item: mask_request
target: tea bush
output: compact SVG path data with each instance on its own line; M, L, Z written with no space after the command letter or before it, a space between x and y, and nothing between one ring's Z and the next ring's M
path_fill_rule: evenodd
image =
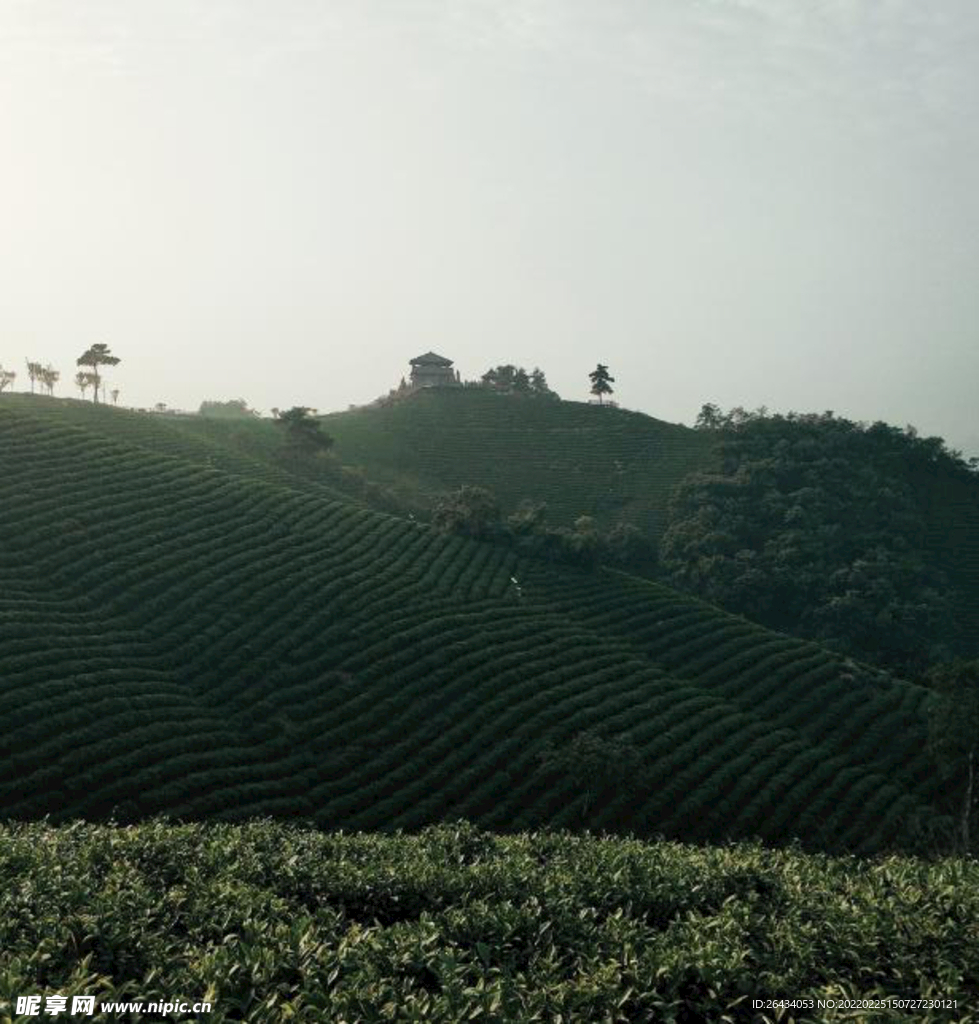
M577 1021L975 1021L979 1013L979 867L976 862L833 858L745 845L708 848L546 832L500 836L458 821L410 835L320 833L274 823L183 825L157 820L136 826L16 824L0 827L0 1013L9 1021L17 995L91 993L101 1000L209 1000L214 1006L206 1021L456 1022ZM761 1010L753 999L945 999L958 1004L944 1009L855 1011L827 1009Z

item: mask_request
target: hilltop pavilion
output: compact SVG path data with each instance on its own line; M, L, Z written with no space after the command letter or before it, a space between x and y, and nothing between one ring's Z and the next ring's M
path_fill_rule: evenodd
M413 387L447 386L457 385L459 381L458 373L452 369L453 361L431 351L410 360L411 368L410 380Z

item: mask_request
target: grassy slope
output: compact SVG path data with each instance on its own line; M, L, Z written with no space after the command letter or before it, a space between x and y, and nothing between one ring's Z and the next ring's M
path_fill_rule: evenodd
M708 839L758 834L777 842L798 834L817 847L871 850L894 843L908 818L927 816L937 781L923 750L922 689L869 673L814 646L773 634L656 585L613 573L582 574L518 560L504 549L439 535L423 526L332 500L317 491L187 456L161 420L75 406L5 400L0 403L0 713L3 717L0 812L12 817L170 814L232 818L269 813L358 828L411 827L458 814L500 829L556 823ZM537 770L537 755L548 741L560 748L576 733L599 726L612 736L628 735L645 762L640 786L627 798L617 784L584 804L572 778Z
M337 452L342 461L363 466L371 477L406 491L431 494L468 483L489 487L509 511L525 498L547 501L553 522L569 524L579 515L594 515L604 526L627 520L655 536L663 529L667 499L675 483L709 456L709 440L703 434L638 413L575 402L550 402L473 390L427 389L393 405L334 414L325 418L326 429L337 439Z
M453 824L412 836L323 835L272 824L181 826L153 822L135 828L0 826L0 1015L10 1020L17 995L93 994L99 1003L121 1000L211 1000L210 1022L348 1021L503 1022L558 1021L860 1021L975 1022L979 979L979 864L957 860L930 864L894 857L876 861L830 858L745 846L706 848L542 833L501 837ZM844 999L931 999L906 1009L843 1009ZM754 999L800 999L800 1009L755 1009ZM837 1009L819 1009L815 999L836 1000ZM122 1020L105 1010L88 1020ZM933 1006L936 999L958 1002L947 1009Z

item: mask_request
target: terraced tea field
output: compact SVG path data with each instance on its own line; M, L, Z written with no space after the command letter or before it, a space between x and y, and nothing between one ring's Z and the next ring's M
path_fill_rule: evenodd
M911 822L931 816L937 778L924 751L923 689L870 672L815 646L773 634L657 585L612 572L581 573L517 559L508 549L440 535L427 526L366 510L220 453L209 459L160 418L64 404L0 401L0 712L3 716L0 812L9 817L137 817L160 812L188 818L275 815L361 829L411 827L458 815L504 831L547 823L701 839L760 835L777 842L798 836L814 846L867 851L900 844ZM640 763L633 779L618 778L614 764L598 789L540 756L595 730L627 744Z
M711 466L711 435L632 412L573 402L549 402L476 390L427 389L390 406L354 410L325 417L326 428L337 438L337 452L341 460L364 467L368 476L384 482L421 507L435 494L469 483L490 488L509 512L524 498L547 502L553 524L570 524L579 514L593 515L604 528L620 521L633 523L654 539L663 533L671 491L688 473ZM927 472L913 481L928 522L929 545L956 590L955 612L959 625L959 650L979 655L979 480L958 480Z
M3 409L40 418L45 427L75 428L160 455L172 456L198 467L221 470L241 477L293 489L311 491L337 500L356 501L328 467L303 471L296 463L282 459L282 432L271 420L247 419L210 419L196 415L143 413L85 402L17 394L3 395Z
M354 410L325 417L325 427L337 440L337 452L344 462L362 466L371 477L408 493L436 493L469 483L490 488L509 512L523 499L545 501L554 524L570 524L578 515L592 515L606 527L620 521L633 523L654 537L662 531L671 488L688 472L705 464L710 452L710 437L685 427L666 423L639 413L574 402L553 402L477 390L427 389L389 406Z

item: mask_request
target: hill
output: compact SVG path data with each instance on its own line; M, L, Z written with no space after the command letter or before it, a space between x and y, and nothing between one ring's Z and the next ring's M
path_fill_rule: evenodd
M46 423L105 431L129 446L178 458L194 466L221 470L242 478L307 492L364 507L404 511L395 496L372 482L356 468L343 467L336 459L305 460L289 457L284 451L282 430L273 420L250 417L211 417L185 413L136 411L91 403L19 394L3 395L6 408L34 414L41 412Z
M553 824L703 839L759 835L776 843L799 837L812 847L868 851L905 844L918 826L934 822L938 779L924 750L924 690L727 614L653 583L609 571L581 572L519 559L508 549L453 537L307 489L190 455L158 417L5 398L0 401L0 706L4 719L0 813L9 818L140 817L162 812L184 818L298 817L345 828L415 827L457 815L503 830Z
M238 826L153 823L128 828L82 825L0 827L0 1014L12 1020L18 996L94 995L96 1021L139 1019L278 1022L414 1020L445 1024L461 1021L631 1021L973 1021L979 978L979 868L974 861L923 862L893 857L877 861L815 857L745 845L711 848L545 833L496 836L457 823L407 835L325 835L265 822ZM187 1010L136 1017L133 1001L186 1005ZM211 1003L207 1014L192 1011L198 1000Z
M429 388L391 403L325 416L326 429L337 439L337 457L358 467L415 507L426 507L435 495L470 483L490 489L508 512L525 499L547 502L549 521L569 526L580 515L592 515L603 528L627 521L659 541L668 523L668 505L677 485L696 471L716 472L723 431L695 430L657 420L644 414L589 404L543 400L476 389ZM955 650L967 656L979 654L979 478L967 480L948 473L942 464L923 468L895 463L893 452L876 455L882 475L908 482L914 507L921 509L927 538L920 551L926 562L947 576L955 625ZM778 437L784 417L769 417L765 437L773 457L781 444L792 444L792 436ZM856 517L866 496L849 496ZM851 453L855 469L864 455ZM752 613L742 606L733 611Z
M337 439L337 456L347 463L363 467L367 475L416 502L426 502L432 495L467 484L477 484L493 491L508 511L525 499L546 502L553 522L567 525L580 515L591 515L604 527L627 521L655 538L663 530L669 493L681 478L709 458L712 440L701 432L616 408L495 393L481 389L428 388L389 404L324 416L325 429Z

